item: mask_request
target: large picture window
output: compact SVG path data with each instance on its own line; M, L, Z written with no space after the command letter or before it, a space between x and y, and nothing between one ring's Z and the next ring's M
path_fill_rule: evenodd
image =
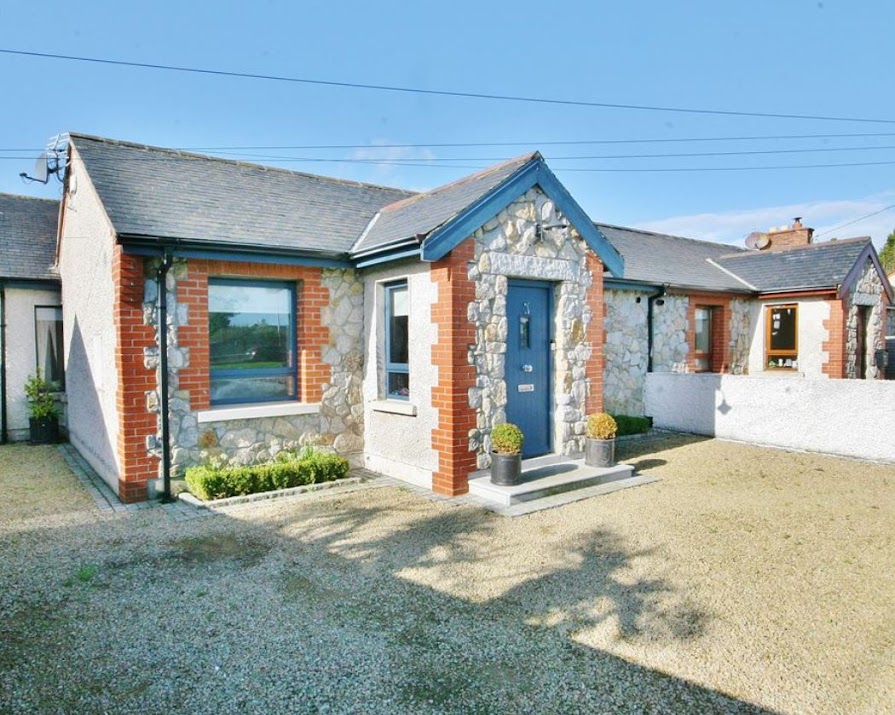
M409 399L409 365L408 361L409 345L408 323L409 319L409 300L407 282L402 282L385 286L386 362L386 394L388 398Z
M775 369L794 370L798 368L798 309L796 305L777 305L766 307L766 364L768 368Z
M208 314L212 404L227 404L292 399L297 398L295 355L296 346L295 319L295 292L293 284L268 281L250 281L231 279L210 279L209 284Z
M63 391L65 387L63 348L63 327L62 308L57 306L36 306L35 311L35 326L36 368L54 390Z

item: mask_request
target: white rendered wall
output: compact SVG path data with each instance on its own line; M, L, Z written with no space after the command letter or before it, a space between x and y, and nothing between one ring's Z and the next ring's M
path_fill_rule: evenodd
M36 370L35 321L35 306L59 306L61 302L60 292L56 290L33 290L7 287L5 291L6 345L5 350L7 389L7 426L9 439L14 441L27 439L29 435L29 416L24 386L26 381Z
M117 491L119 470L116 447L119 424L116 402L118 383L115 357L116 335L113 314L115 296L112 271L112 259L115 248L114 234L96 193L79 160L75 158L70 169L69 192L65 198L60 260L60 274L62 279L69 436L71 442L98 473Z
M365 437L364 458L367 468L431 489L431 478L438 465L438 455L432 448L432 430L437 426L438 412L432 405L431 392L438 379L437 368L431 364L432 347L437 339L437 327L432 320L431 309L437 298L437 287L431 280L429 264L409 262L381 270L371 270L364 273L364 295L365 355L363 387ZM408 284L410 309L409 330L409 362L410 400L385 400L384 379L384 283L405 279ZM382 412L391 405L396 409L416 411L415 415Z
M822 370L828 358L827 352L823 349L823 344L828 338L828 330L823 326L830 314L829 303L820 297L796 300L781 300L754 302L751 306L751 316L752 336L749 357L749 374L753 376L791 376L796 375L810 378L827 379ZM798 305L798 351L799 369L793 371L765 370L766 307L773 305Z
M651 373L646 378L646 412L654 418L655 427L787 448L895 462L895 411L890 407L895 401L895 382L860 380L797 379L784 377Z

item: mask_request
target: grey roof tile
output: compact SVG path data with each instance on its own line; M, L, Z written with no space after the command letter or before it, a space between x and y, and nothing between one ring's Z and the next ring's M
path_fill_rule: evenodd
M599 229L622 255L625 261L624 279L656 284L665 284L709 290L749 292L748 287L707 261L742 250L727 244L722 244L606 224L596 223Z
M408 191L313 175L73 133L71 139L116 231L120 234L200 241L223 247L233 244L346 255L377 211L384 206L414 194Z
M443 225L471 204L502 183L539 155L535 152L518 157L440 187L401 200L383 208L370 228L353 249L352 254L357 255L380 249L406 240L424 236Z
M778 251L750 251L722 257L717 262L763 292L768 292L836 287L841 284L871 241L869 236L851 239L830 241Z
M50 270L55 263L57 226L59 209L59 201L6 194L0 194L0 278L26 280L59 280L59 275Z

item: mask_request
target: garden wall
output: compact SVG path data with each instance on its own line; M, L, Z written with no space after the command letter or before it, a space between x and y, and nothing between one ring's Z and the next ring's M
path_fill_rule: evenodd
M792 376L778 377L652 373L647 376L645 396L646 413L653 417L655 427L779 447L895 462L895 412L890 408L895 401L895 382L846 380L809 379Z

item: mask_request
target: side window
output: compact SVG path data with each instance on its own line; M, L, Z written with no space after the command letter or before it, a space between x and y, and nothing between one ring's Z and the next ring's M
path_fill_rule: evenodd
M794 370L798 368L798 309L796 305L767 306L765 313L766 327L766 366L771 369Z
M228 404L297 399L296 374L295 289L291 283L226 279L209 279L208 308L211 400L212 404Z
M409 299L407 282L388 284L385 288L385 313L386 397L394 399L409 399Z
M35 309L35 327L36 367L47 382L56 390L61 391L65 389L62 308L57 306L47 307L38 305Z
M695 332L694 359L695 371L706 372L712 370L712 334L713 312L710 307L695 307Z

